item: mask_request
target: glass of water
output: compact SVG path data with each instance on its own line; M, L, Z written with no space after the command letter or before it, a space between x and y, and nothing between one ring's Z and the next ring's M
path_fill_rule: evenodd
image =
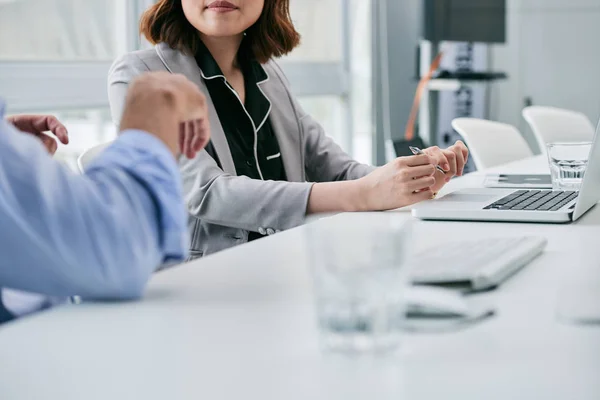
M408 282L408 268L412 245L410 223L405 213L351 213L339 215L308 224L306 228L309 257L313 271L317 313L322 345L325 350L354 353L365 352L384 352L395 349L400 342L406 312L404 298Z
M552 180L553 190L558 191L579 191L582 183L587 166L592 143L590 142L574 142L570 143L551 143L547 145L547 151Z

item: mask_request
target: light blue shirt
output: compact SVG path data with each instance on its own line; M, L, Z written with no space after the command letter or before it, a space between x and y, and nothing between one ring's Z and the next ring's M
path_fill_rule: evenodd
M183 199L181 179L176 161L165 145L156 137L141 131L126 131L87 168L85 175L77 175L52 159L38 139L20 132L4 120L4 104L0 99L0 295L5 309L17 316L48 307L75 295L91 300L134 299L140 297L150 276L160 264L183 260L187 254L188 245L186 212Z

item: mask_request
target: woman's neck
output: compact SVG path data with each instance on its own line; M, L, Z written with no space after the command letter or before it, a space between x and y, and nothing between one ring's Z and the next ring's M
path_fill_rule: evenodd
M233 72L239 69L239 66L237 61L237 57L240 46L243 39L243 33L237 36L221 37L211 37L201 34L201 39L217 63L224 75L228 76Z

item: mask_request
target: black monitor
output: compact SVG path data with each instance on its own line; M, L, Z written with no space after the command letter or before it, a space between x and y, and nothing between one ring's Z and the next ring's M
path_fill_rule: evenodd
M425 29L424 35L425 39L433 42L448 41L494 43L504 43L506 39L506 0L424 0L424 25Z

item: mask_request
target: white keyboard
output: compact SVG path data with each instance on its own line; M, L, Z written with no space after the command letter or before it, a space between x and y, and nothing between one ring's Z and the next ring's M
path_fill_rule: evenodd
M518 270L526 265L543 251L547 243L546 238L540 237L521 236L523 237L497 238L478 240L459 241L437 244L419 253L414 257L412 277L412 282L420 284L467 284L474 290L480 290L490 288L498 285Z

